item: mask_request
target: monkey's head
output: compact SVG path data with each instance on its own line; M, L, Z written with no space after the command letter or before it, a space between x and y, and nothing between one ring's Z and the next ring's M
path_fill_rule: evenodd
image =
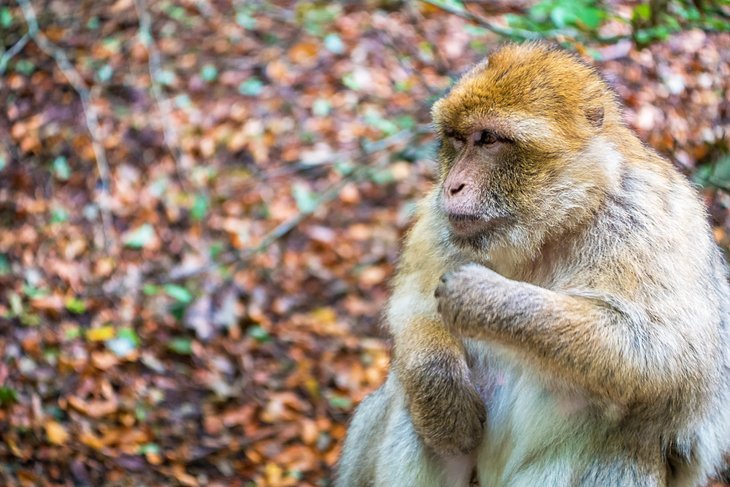
M449 220L449 237L458 246L484 254L498 246L513 248L533 255L551 234L557 235L585 220L598 206L606 188L616 179L621 158L615 145L616 131L621 131L620 109L611 90L594 70L567 52L539 43L504 46L464 75L445 97L438 101L432 108L434 124L441 139L438 208Z

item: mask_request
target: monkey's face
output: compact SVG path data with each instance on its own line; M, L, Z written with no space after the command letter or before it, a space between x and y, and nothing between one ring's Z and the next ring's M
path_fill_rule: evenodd
M439 208L448 220L451 240L459 246L488 252L496 244L533 251L543 242L546 235L575 223L575 216L595 206L596 192L605 176L601 167L593 167L586 154L592 141L601 134L606 106L614 103L606 87L592 70L567 54L540 46L529 45L506 48L465 75L446 96L433 106L433 118L441 139Z

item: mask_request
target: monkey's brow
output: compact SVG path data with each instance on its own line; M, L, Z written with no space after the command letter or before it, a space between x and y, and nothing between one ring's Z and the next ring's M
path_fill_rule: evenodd
M452 129L450 129L444 131L444 135L445 137L454 138L461 141L465 141L466 137L462 134Z
M494 136L501 141L511 141L515 139L512 135L501 130L490 127L478 128L480 127L476 126L472 130L468 130L470 134L486 131L490 133ZM443 132L445 137L453 138L463 142L468 138L468 135L464 135L460 132L453 129L450 129Z

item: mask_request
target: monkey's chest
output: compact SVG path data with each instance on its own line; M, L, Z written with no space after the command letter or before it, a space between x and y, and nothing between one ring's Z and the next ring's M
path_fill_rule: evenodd
M562 483L571 476L570 467L577 464L590 438L595 438L602 426L595 421L595 414L585 396L554 383L523 367L517 359L497 350L491 351L482 344L480 350L473 355L473 379L485 402L487 413L484 439L478 454L478 468L481 487L512 485L545 485L546 477L545 465L552 465L549 476L562 480L554 485Z

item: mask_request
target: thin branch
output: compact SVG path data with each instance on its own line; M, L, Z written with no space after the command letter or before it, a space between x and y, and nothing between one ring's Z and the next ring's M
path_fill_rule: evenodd
M559 39L561 33L553 31L549 33L537 33L522 29L504 27L496 25L485 18L467 9L461 9L437 0L417 0L419 1L438 8L444 11L460 17L469 20L490 31L501 36L513 39L526 40ZM594 40L601 44L612 44L622 40L633 39L631 35L619 35L607 37L597 36ZM581 39L584 37L580 36L577 38Z
M285 236L297 227L320 208L334 200L348 183L355 181L365 173L371 166L364 161L375 154L400 145L407 145L413 143L423 134L429 132L428 128L420 126L414 129L402 131L391 136L369 144L363 148L360 157L355 161L360 163L352 172L347 174L339 181L333 184L322 193L313 208L298 213L280 224L263 236L259 244L242 252L231 252L220 256L217 262L207 263L199 267L183 270L173 275L164 276L165 282L184 280L209 272L218 266L233 265L232 273L246 266L254 256L264 251L277 241Z
M526 40L538 40L543 38L541 35L530 31L499 26L494 24L485 18L468 10L458 8L444 2L436 0L418 0L424 3L430 5L452 14L471 21L492 32L501 36Z
M152 96L160 114L164 141L175 163L177 177L184 190L185 181L183 169L184 161L184 156L179 146L176 125L172 119L171 102L169 98L165 97L159 82L162 62L160 53L156 45L152 31L152 24L151 17L147 9L145 0L134 0L139 19L139 36L148 53L148 70L150 75Z
M31 39L30 34L26 32L11 48L4 52L0 58L0 75L3 75L5 72L8 64L11 59L19 53L20 53L30 40Z
M422 24L423 17L416 6L416 3L411 1L407 4L412 23L417 33L427 41L432 50L436 69L439 74L450 77L453 75L446 57L442 55L438 43L432 41L428 33Z
M393 52L395 58L404 71L411 75L417 77L426 90L431 96L438 94L439 91L431 86L421 70L413 67L411 62L403 59L402 53L397 45L396 46L395 39L386 30L376 29L376 34L382 44Z
M102 141L102 136L97 112L92 103L90 91L82 77L71 62L63 50L48 39L40 30L35 12L29 0L16 0L21 9L28 28L28 35L44 53L52 58L78 95L81 101L87 127L90 133L101 185L98 191L97 204L100 210L102 225L103 246L106 252L113 244L112 219L109 207L110 171L106 154Z

